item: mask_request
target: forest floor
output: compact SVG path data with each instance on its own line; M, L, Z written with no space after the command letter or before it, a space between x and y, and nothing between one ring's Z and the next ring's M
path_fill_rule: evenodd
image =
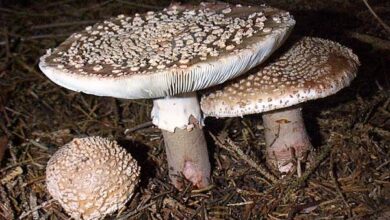
M351 85L333 96L303 104L306 125L317 152L316 165L298 178L294 172L276 183L269 182L241 156L231 149L235 146L241 149L259 166L265 164L264 152L265 146L261 116L252 115L241 118L219 119L208 118L204 129L207 135L212 166L212 186L206 189L194 190L189 184L184 191L178 191L169 183L167 165L161 134L158 128L148 126L125 134L125 130L150 122L151 100L124 100L83 94L64 89L48 80L36 66L46 49L55 47L73 33L82 30L86 26L119 14L130 14L159 9L170 4L168 0L128 1L124 0L90 1L62 0L58 1L42 0L0 1L0 219L70 219L48 193L45 186L45 166L51 155L63 145L76 137L97 135L116 140L136 158L142 168L141 181L133 197L124 208L107 219L390 219L390 32L386 29L390 23L390 1L371 0L367 3L382 21L377 19L362 0L269 0L267 4L290 11L298 22L290 38L313 36L331 39L349 47L359 56L361 63L357 77ZM222 134L229 138L230 142L216 142L211 138ZM231 1L232 3L259 4L259 1Z

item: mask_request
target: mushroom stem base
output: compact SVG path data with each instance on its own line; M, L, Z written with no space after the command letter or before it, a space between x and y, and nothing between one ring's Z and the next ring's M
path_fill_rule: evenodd
M277 168L280 172L285 173L291 171L293 168L293 161L296 160L299 164L307 157L308 153L312 150L312 146L310 142L310 139L307 133L302 116L301 108L292 108L288 109L284 109L263 114L262 116L265 129L265 136L267 148L266 149L266 154L267 164L272 167Z
M210 179L210 164L208 154L206 141L202 129L196 126L191 130L176 128L174 133L163 130L162 131L164 139L169 169L169 175L173 184L179 189L183 189L183 180L180 178L181 174L187 179L192 182L195 187L202 188L208 186Z

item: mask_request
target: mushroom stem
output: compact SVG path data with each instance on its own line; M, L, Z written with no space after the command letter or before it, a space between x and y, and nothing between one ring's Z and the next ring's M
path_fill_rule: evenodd
M291 171L293 167L292 161L295 159L302 160L306 157L308 152L312 150L312 146L303 121L301 109L300 107L297 107L264 113L262 117L265 129L266 151L266 156L267 164L274 168L276 167L280 172L285 173Z
M193 183L194 186L201 188L208 187L210 175L210 166L206 142L202 129L197 126L190 131L183 129L176 129L174 133L168 131L162 130L162 132L164 139L169 169L169 175L176 188L181 189L183 188L183 183L180 178L180 174Z
M179 177L182 174L198 188L206 187L209 183L210 175L210 165L207 148L207 144L202 129L203 120L198 100L195 92L177 96L158 99L154 100L154 104L152 112L153 123L161 129L164 139L168 163L170 179L177 189L182 189L183 183Z

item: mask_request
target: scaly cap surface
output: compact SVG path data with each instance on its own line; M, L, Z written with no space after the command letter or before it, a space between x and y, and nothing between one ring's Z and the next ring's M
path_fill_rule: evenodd
M350 49L332 41L318 38L306 37L299 41L290 49L284 54L272 62L262 67L255 73L241 79L236 79L229 82L220 90L215 91L201 98L201 108L206 116L225 117L234 117L248 114L259 113L287 107L310 100L325 97L335 93L348 85L356 75L357 69L360 64L358 58Z
M114 141L110 141L106 139L98 137L90 137L86 138L76 138L58 150L51 158L48 163L46 171L46 183L49 193L58 201L68 214L77 219L98 219L119 209L130 199L139 180L140 169L135 160L122 148Z
M39 67L52 81L68 89L97 95L131 99L164 97L182 93L195 91L222 83L243 73L262 62L276 49L283 43L295 23L294 19L285 11L265 6L254 7L234 6L224 3L203 3L198 6L181 5L174 5L161 11L151 12L129 16L120 15L115 18L99 23L71 36L57 48L48 51L40 60Z

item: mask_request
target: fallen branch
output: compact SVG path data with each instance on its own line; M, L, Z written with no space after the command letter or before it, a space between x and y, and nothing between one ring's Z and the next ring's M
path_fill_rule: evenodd
M51 28L67 27L70 26L84 25L93 24L98 22L98 20L86 20L82 21L78 21L68 22L52 23L40 25L36 25L31 27L32 30L44 29Z
M380 38L365 34L363 34L355 32L347 32L347 35L364 43L370 44L373 48L377 49L386 50L390 50L390 41L385 40Z
M143 123L133 127L125 130L124 133L124 135L128 135L128 134L138 130L153 126L153 122L152 121L148 121L148 122Z
M368 3L367 0L362 0L370 12L377 20L388 33L390 33L390 27L385 23L384 22L374 11Z
M258 164L241 150L230 138L226 137L225 140L220 140L222 139L216 137L210 132L211 137L213 138L215 142L218 146L223 148L230 152L235 152L238 156L252 167L269 180L273 183L276 183L278 180L274 175L264 168L262 167ZM223 143L225 142L230 145L230 148Z

